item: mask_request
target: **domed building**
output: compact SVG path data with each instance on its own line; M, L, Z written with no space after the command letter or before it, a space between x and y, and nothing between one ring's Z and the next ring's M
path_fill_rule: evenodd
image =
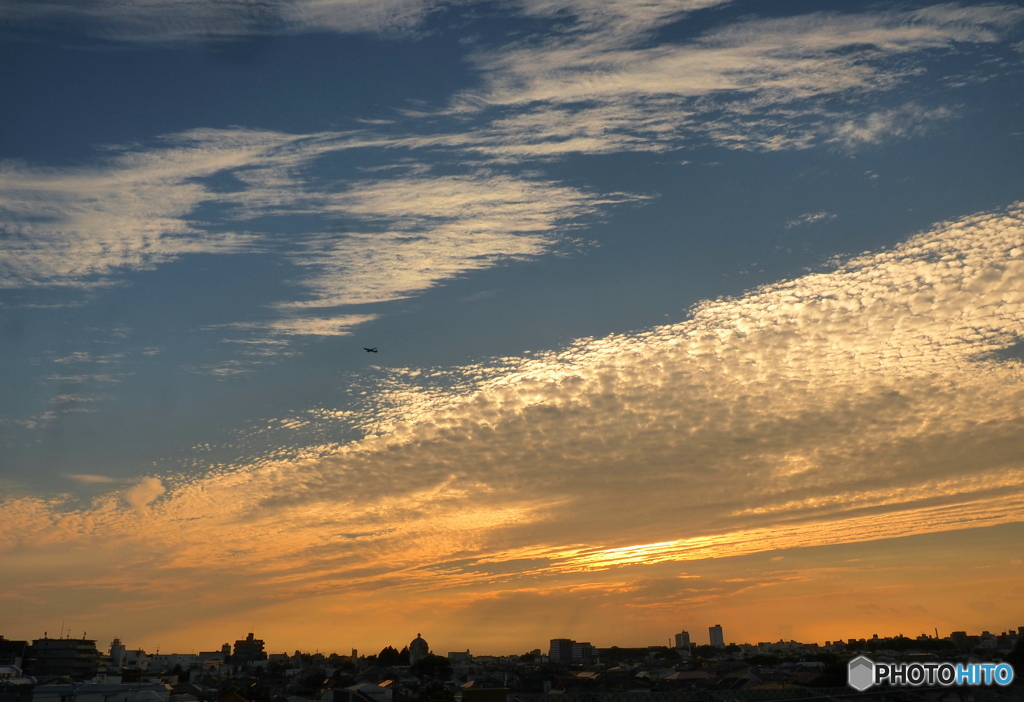
M424 658L430 653L428 643L418 633L416 638L409 644L409 661L410 665L413 665Z

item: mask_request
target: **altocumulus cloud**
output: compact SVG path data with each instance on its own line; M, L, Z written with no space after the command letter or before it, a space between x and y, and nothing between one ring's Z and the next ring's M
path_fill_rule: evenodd
M441 588L483 582L515 583L517 578L733 555L788 547L850 542L1020 521L1024 516L1024 363L1012 352L1024 334L1024 207L939 224L890 250L854 256L823 272L753 290L742 297L704 302L686 321L633 334L581 340L563 350L447 371L450 384L432 384L432 373L396 370L388 404L363 420L380 430L325 457L279 460L201 475L152 477L81 507L62 499L10 498L0 508L0 532L6 559L20 583L33 580L34 554L96 547L98 551L160 549L162 570L140 565L132 576L155 590L201 586L240 568L259 577L266 598L376 589ZM104 572L102 556L86 578L97 587L122 589L124 574Z

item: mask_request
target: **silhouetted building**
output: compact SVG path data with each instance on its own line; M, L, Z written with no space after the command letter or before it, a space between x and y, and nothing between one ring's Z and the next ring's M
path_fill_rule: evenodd
M237 640L234 645L234 651L231 657L231 663L237 665L245 665L253 662L267 660L267 655L264 651L264 641L260 640L254 639L254 634L250 632L245 640Z
M0 665L12 665L20 668L23 667L28 641L7 640L0 635Z
M149 669L150 657L143 649L137 649L135 650L125 650L123 658L122 668L135 671L145 671Z
M723 631L721 625L717 624L709 628L710 646L717 648L725 648L724 637Z
M597 658L598 654L597 649L588 642L573 642L572 656L573 662L591 662Z
M110 663L111 667L120 669L125 666L126 653L126 649L119 638L114 638L111 643L109 651Z
M453 666L460 665L468 665L471 661L470 651L468 649L463 652L450 652L446 655L449 661Z
M691 643L689 633L685 630L675 635L675 648L680 649L689 649Z
M424 658L430 653L428 644L418 633L416 638L409 644L409 664L413 665Z
M551 662L569 662L572 660L573 646L573 641L569 639L550 639L549 658Z
M82 680L93 677L98 672L100 655L95 645L95 640L81 639L57 639L46 638L33 641L27 651L25 672L37 678L67 676L77 680Z
M598 654L597 649L588 642L578 642L568 639L550 639L549 658L552 662L570 663L573 662L590 662L597 658Z

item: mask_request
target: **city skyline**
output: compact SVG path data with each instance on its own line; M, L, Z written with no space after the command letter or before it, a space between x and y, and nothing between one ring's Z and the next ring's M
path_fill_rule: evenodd
M824 641L729 641L724 638L721 646L716 645L713 636L714 627L709 627L709 640L708 644L692 641L680 644L680 633L669 638L669 646L653 643L637 646L619 646L615 641L600 645L561 638L548 640L549 649L542 645L530 650L496 652L492 651L472 653L457 646L434 649L419 631L408 644L386 644L395 651L411 651L411 646L420 645L420 657L427 654L446 656L454 653L483 657L529 655L539 651L545 657L558 646L565 648L561 656L556 654L552 661L570 661L574 658L570 653L573 645L591 648L595 653L602 650L634 648L643 649L672 648L679 649L727 649L731 647L771 647L783 644L791 644L811 650L817 648L822 652L833 649L846 651L850 644L883 642L896 640L939 641L951 642L961 648L969 647L968 640L977 640L975 646L987 637L994 641L999 637L1010 637L1011 643L1024 632L1024 626L1010 627L996 633L985 631L975 633L964 631L953 631L944 637L935 629L934 636L924 631L916 637L897 633L873 634L869 636L843 636ZM192 646L190 650L160 651L130 645L119 637L114 637L104 646L101 639L75 636L72 631L62 632L57 636L44 636L25 640L30 644L34 641L77 641L94 642L99 652L116 650L120 653L143 653L151 659L165 658L170 659L184 655L231 655L244 648L259 652L263 657L300 654L367 658L379 655L376 650L369 651L346 645L336 650L303 649L275 650L262 639L255 639L255 632L249 632L244 639L229 640L217 645ZM17 640L0 633L0 641L9 644Z
M378 651L399 631L429 631L437 646L512 652L558 637L641 645L720 624L729 639L826 641L840 631L993 631L1024 618L1024 54L1024 9L1019 2L779 3L715 0L109 0L0 3L0 96L0 172L0 634L27 639L63 626L166 651L216 631L252 631L287 648L349 640Z

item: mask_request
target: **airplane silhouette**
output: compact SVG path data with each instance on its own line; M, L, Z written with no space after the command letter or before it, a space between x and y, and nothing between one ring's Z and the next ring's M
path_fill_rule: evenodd
M379 350L375 347L371 348L364 347L364 350L367 352L377 353L378 351Z

